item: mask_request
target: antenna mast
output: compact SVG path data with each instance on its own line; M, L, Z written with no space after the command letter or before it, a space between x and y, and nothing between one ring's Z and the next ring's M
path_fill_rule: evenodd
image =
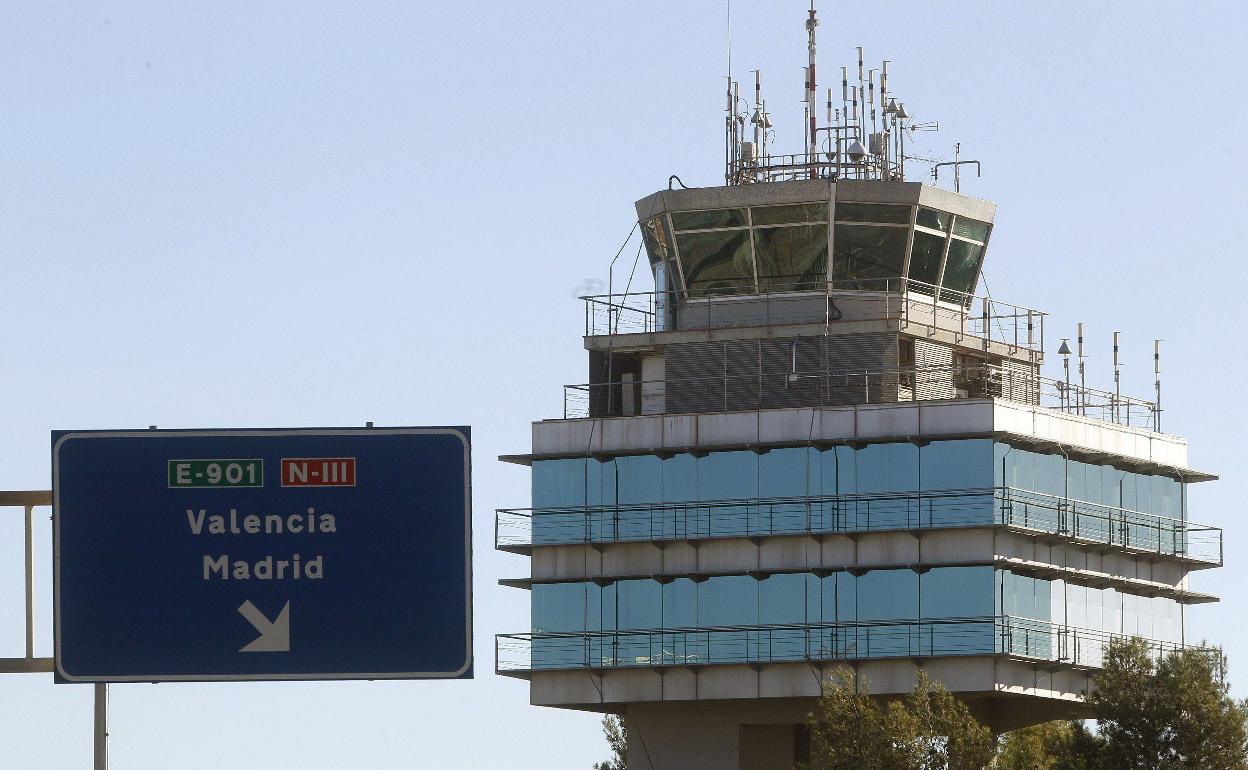
M816 130L817 112L816 55L816 28L818 24L814 2L811 0L806 27L808 34L808 61L805 99L807 106L808 117L807 138L807 161L810 165L810 178L814 180L817 176L815 164L817 160L817 134Z

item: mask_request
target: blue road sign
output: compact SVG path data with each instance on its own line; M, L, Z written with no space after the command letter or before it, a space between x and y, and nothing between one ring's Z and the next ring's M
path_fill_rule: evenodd
M422 428L94 431L53 433L55 655L58 680L78 682L435 678L472 677L470 434L465 428Z

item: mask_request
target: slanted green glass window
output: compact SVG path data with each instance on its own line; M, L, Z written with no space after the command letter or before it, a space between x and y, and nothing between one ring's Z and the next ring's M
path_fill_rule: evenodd
M951 240L941 285L942 289L941 299L948 302L959 303L969 306L971 299L970 295L974 288L978 276L983 247L966 241L955 239Z
M908 232L906 228L883 227L868 225L836 224L834 240L833 279L839 287L872 291L896 289L904 263Z
M931 295L939 281L946 240L946 238L915 230L908 274L910 281L908 287L910 291Z
M908 225L910 221L910 206L900 205L838 202L835 211L835 217L837 222L859 222L903 224Z
M686 233L676 236L686 287L691 297L731 294L754 293L755 285L749 231L744 229L719 232Z
M826 283L827 261L827 225L797 225L782 227L756 228L754 232L754 242L760 288L785 291L806 290L820 288Z
M819 202L776 206L756 207L751 209L752 222L753 226L796 223L808 223L827 222L827 203Z
M681 231L746 226L748 222L746 209L742 208L671 213L674 230Z
M986 242L989 226L989 224L958 216L954 223L954 234L963 237L978 241L982 243Z
M947 232L952 216L948 213L920 207L917 213L916 221L917 225Z
M672 256L671 243L671 235L668 229L665 216L659 216L646 221L642 225L642 234L646 249L651 263L658 263L668 259Z

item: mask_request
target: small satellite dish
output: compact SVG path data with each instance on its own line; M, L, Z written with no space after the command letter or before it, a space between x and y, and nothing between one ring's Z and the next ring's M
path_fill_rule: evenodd
M1065 338L1063 338L1060 346L1057 352L1060 355L1066 356L1072 353L1071 349L1068 344L1068 340Z
M895 98L890 98L888 103L883 110L884 114L889 115L897 114L899 110L898 104Z
M896 113L895 113L898 119L908 119L912 116L907 112L903 103L898 103L897 106Z
M854 163L862 161L868 154L866 149L859 141L855 140L847 148L846 153Z

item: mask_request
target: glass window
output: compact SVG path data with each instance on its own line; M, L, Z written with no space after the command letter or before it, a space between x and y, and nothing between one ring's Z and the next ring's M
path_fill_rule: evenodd
M966 241L951 239L941 284L942 290L941 300L969 305L971 299L969 295L973 292L978 279L980 263L983 247Z
M916 223L920 226L926 227L944 232L948 231L952 215L947 213L926 208L920 207L917 213Z
M531 593L532 624L534 633L569 632L577 632L586 630L586 583L557 583L555 584L536 584L532 586Z
M946 239L935 235L915 231L908 273L908 278L914 283L907 284L910 291L931 295L940 279L940 273L944 254Z
M754 241L760 286L765 289L791 291L821 288L827 281L827 225L798 225L794 226L754 229Z
M835 213L836 222L858 222L910 224L910 207L902 205L876 204L841 202L837 201Z
M686 287L691 296L705 296L723 294L753 293L755 287L752 256L748 229L728 231L678 235L677 240Z
M700 500L743 500L755 498L758 494L759 455L751 451L713 452L698 460L698 483Z
M939 490L983 489L993 486L993 442L989 439L938 440L919 448L920 459L919 463L920 479L919 489L927 491Z
M814 222L827 222L827 202L818 202L776 206L756 207L751 210L752 224L756 227L760 225Z
M859 621L915 619L919 614L919 579L916 573L908 569L872 570L857 577L857 613Z
M616 596L616 628L621 630L630 629L657 629L662 627L662 614L663 604L662 587L657 581L647 579L623 580L615 582Z
M698 603L699 625L703 627L741 626L757 625L758 621L758 581L751 576L721 576L709 578L698 586Z
M919 447L906 441L897 443L869 444L856 451L857 477L857 493L864 494L913 491L919 488Z
M642 233L648 255L651 263L659 263L669 259L672 255L671 246L672 242L670 233L668 229L665 214L648 220L642 224Z
M663 628L692 628L697 626L697 585L692 580L685 578L678 578L662 587L663 603Z
M585 490L586 480L584 459L536 460L531 465L532 503L534 508L557 507L579 507L585 505Z
M833 281L841 284L841 288L882 291L897 288L902 271L909 231L905 228L895 228L866 225L837 224L834 240Z
M806 574L775 574L758 582L759 594L759 622L764 625L801 624L806 622L808 579L814 577Z
M674 229L678 231L720 228L727 227L742 227L748 224L746 212L744 208L671 213L671 217Z
M971 239L982 243L986 242L988 233L989 225L985 223L959 216L955 219L953 231L955 235Z
M954 618L983 617L995 614L994 581L994 568L988 566L934 568L919 576L921 618Z

